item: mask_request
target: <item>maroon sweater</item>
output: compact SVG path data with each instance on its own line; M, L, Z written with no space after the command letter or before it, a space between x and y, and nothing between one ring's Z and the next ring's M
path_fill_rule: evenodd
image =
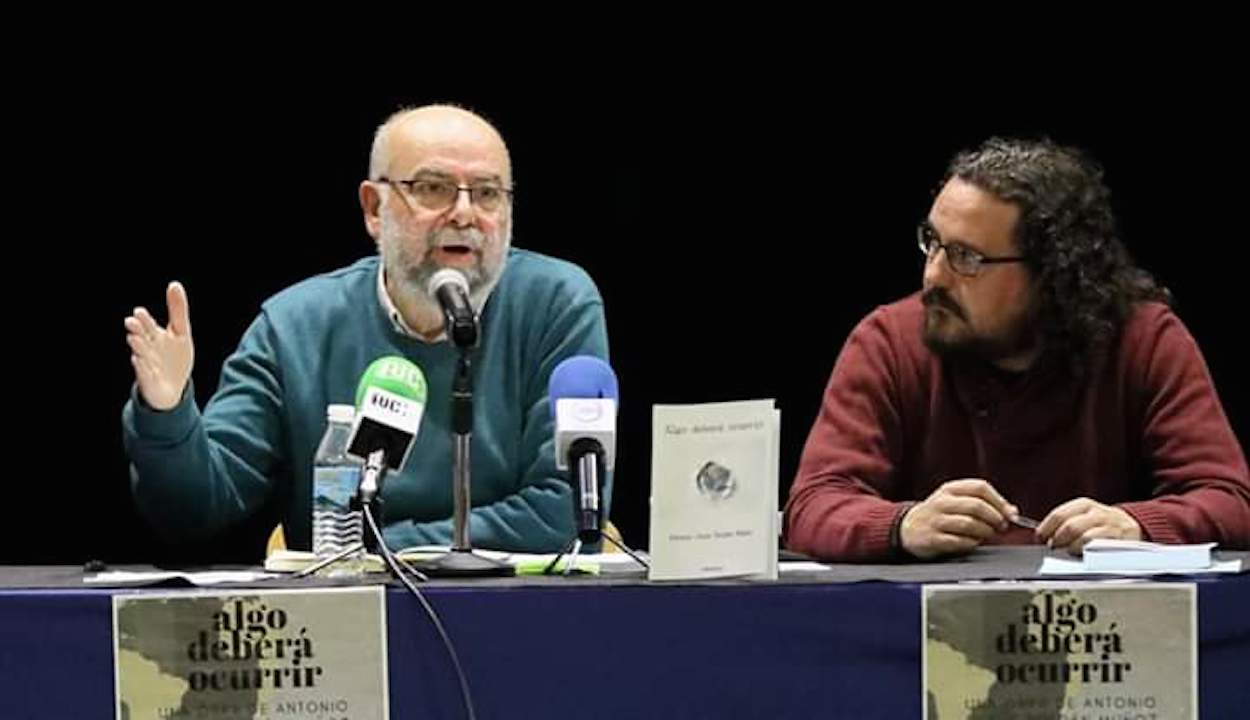
M958 367L942 362L922 342L923 307L917 294L873 311L851 333L835 365L818 416L808 438L786 508L787 546L815 557L846 561L882 560L892 557L891 530L909 500L924 499L945 480L984 477L1025 515L1040 519L1059 504L1080 496L1118 505L1138 520L1146 539L1168 543L1215 541L1230 549L1250 547L1250 484L1245 457L1226 418L1197 345L1180 320L1164 305L1144 302L1135 308L1114 348L1092 364L1084 382L1076 382L1060 361L1043 360L1028 372L1015 377L988 367ZM1013 529L995 537L995 543L1036 543L1032 530Z

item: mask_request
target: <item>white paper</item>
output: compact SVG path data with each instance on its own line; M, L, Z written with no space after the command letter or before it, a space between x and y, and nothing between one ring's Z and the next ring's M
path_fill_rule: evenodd
M638 562L625 553L583 553L578 555L576 567L582 566L593 567L600 571L618 571L643 568ZM266 559L266 569L273 572L287 573L300 571L316 562L316 557L309 551L278 550ZM555 554L531 554L479 549L475 548L472 552L485 558L516 566L538 562L549 562L555 558ZM396 553L405 562L417 562L437 558L450 550L445 546L413 546L401 550ZM383 573L388 571L381 557L371 554L367 556L367 569L371 572Z
M108 585L113 584L122 585L157 582L178 578L186 580L197 586L208 586L231 583L249 583L278 576L274 573L248 570L246 571L215 571L193 572L163 571L110 571L84 577L84 583Z
M1241 571L1241 560L1214 561L1209 567L1198 569L1186 568L1149 570L1137 569L1114 570L1104 569L1089 569L1081 560L1049 557L1044 558L1038 574L1045 575L1121 575L1144 576L1163 574L1197 574L1220 573L1237 573Z
M1217 545L1213 542L1200 544L1164 544L1151 542L1100 538L1090 542L1083 548L1083 562L1086 569L1111 571L1132 570L1161 570L1168 571L1205 569L1212 564L1211 550Z
M780 563L780 574L785 575L791 573L802 573L825 572L832 570L829 565L813 561L785 561Z
M627 569L639 569L643 567L637 560L624 553L584 553L578 555L575 567L584 563L602 568ZM556 558L556 554L537 554L515 553L510 555L506 561L514 565L529 562L550 562ZM562 558L569 558L567 552Z

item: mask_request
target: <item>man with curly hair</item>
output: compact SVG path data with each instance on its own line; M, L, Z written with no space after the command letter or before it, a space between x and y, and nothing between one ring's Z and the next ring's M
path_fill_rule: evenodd
M918 244L925 257L922 291L871 312L850 334L833 370L786 505L787 545L825 560L927 559L970 551L983 543L1043 543L1077 554L1094 538L1143 539L1167 543L1215 541L1226 547L1250 547L1250 480L1244 453L1231 429L1197 344L1170 307L1170 295L1132 261L1118 236L1101 168L1081 152L1049 142L996 139L955 157L926 219L918 227Z

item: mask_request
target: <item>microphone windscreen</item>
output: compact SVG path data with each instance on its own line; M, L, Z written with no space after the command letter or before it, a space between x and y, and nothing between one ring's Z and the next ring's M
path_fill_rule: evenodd
M566 359L557 365L549 379L549 397L552 415L554 418L556 401L563 398L599 398L619 400L619 390L617 377L609 364L600 358L586 355L578 355Z
M453 268L444 268L435 272L430 278L427 284L427 295L432 298L437 297L438 290L445 285L450 284L455 285L460 287L466 295L469 293L469 284L463 272Z
M427 384L423 373L417 365L403 357L393 355L379 358L371 363L362 374L357 387L355 398L355 406L359 409L369 387L376 387L387 391L406 399L413 400L425 405L427 397Z

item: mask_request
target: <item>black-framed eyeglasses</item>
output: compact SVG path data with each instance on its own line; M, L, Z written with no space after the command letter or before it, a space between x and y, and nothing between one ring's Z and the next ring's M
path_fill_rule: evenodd
M990 257L957 242L943 243L936 232L928 222L922 222L917 228L917 237L919 249L927 259L933 259L939 250L944 250L948 266L956 273L970 277L977 276L982 270L984 265L1023 262L1028 259L1024 256L1008 256Z
M421 178L410 180L392 180L386 177L380 177L375 181L403 186L409 196L423 208L433 211L443 211L454 206L461 192L468 192L472 204L484 212L495 212L511 195L513 190L496 183L478 183L470 185L462 185L448 179Z

